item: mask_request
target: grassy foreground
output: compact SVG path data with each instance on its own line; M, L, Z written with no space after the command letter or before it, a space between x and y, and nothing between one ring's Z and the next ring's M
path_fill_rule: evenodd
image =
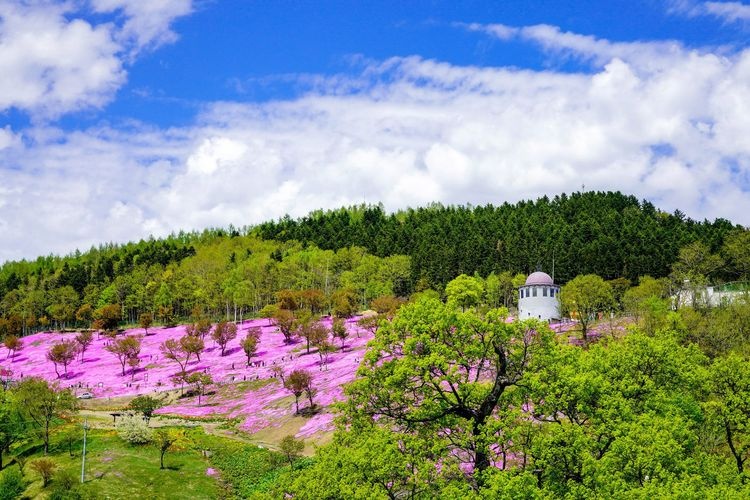
M114 430L93 430L88 433L86 461L86 481L79 485L81 470L81 442L75 443L72 458L67 448L59 441L54 441L48 457L56 463L59 471L68 471L76 480L77 498L106 499L141 498L160 499L215 499L223 496L217 476L208 475L207 470L211 465L208 459L203 457L200 448L206 444L200 429L190 431L199 437L195 446L184 451L167 453L165 460L166 469L159 470L159 450L151 445L138 446L130 445L119 438ZM27 460L24 469L24 479L28 483L23 498L45 498L59 486L55 478L43 489L41 476L31 467L33 461L43 456L41 450L31 449L24 454ZM15 463L5 468L17 467ZM222 440L212 436L213 441Z

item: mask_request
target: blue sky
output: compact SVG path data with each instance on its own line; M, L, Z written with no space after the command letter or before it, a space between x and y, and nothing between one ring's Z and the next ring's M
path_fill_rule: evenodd
M750 6L739 2L683 0L651 1L549 1L271 2L203 0L0 0L0 229L5 235L0 260L71 251L107 241L124 241L209 226L254 224L266 219L366 201L383 203L391 210L428 203L499 203L581 189L619 189L700 219L722 217L750 225L750 141L750 54L747 50Z
M691 47L743 45L749 33L741 23L728 23L720 19L697 19L670 11L662 1L578 1L574 2L514 0L504 1L384 1L358 2L238 1L218 0L193 3L193 12L170 23L180 39L143 55L127 66L128 78L109 104L98 110L71 114L60 121L65 127L80 127L106 120L117 122L134 119L165 126L190 124L202 104L216 100L257 101L292 98L308 88L294 76L352 73L358 70L357 58L381 60L396 56L415 55L459 65L498 66L569 71L591 71L591 67L576 60L558 60L526 42L499 41L458 28L458 23L506 24L514 27L548 23L570 32L593 35L613 41L654 40L678 40ZM12 125L28 123L29 116L15 113L9 117ZM92 22L97 18L84 10L79 13Z

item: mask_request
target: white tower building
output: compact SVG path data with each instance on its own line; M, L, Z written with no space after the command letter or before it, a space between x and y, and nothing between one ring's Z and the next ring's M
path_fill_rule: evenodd
M554 283L551 277L547 274L543 272L538 271L529 275L524 285L519 287L519 303L518 307L519 313L518 318L521 320L533 318L547 321L561 319L559 299L560 287Z

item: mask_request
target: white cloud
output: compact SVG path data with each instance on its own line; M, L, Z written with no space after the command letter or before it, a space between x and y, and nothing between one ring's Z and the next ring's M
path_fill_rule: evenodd
M191 0L93 0L98 13L122 13L98 23L91 22L85 17L92 12L84 2L41 0L31 2L20 0L0 0L0 112L13 108L29 113L37 120L55 118L65 113L91 108L98 108L109 102L126 80L125 57L131 60L142 48L152 47L174 40L174 33L168 28L173 19L191 12Z
M750 20L750 6L739 2L706 2L704 6L707 13L725 20L729 22L742 21L746 21Z
M559 27L545 24L520 27L515 27L499 24L485 25L474 23L458 25L470 31L481 32L501 40L518 39L535 43L558 58L562 56L573 58L601 66L616 58L623 59L637 65L643 70L657 71L669 64L670 60L683 55L686 51L681 44L673 41L623 42L614 42L588 35L562 31Z
M619 190L649 199L667 210L680 209L695 218L725 217L749 225L750 126L750 50L728 55L687 49L675 43L617 43L545 28L518 28L531 41L544 40L554 55L563 50L591 56L592 71L577 74L500 68L465 67L412 57L370 63L359 76L349 79L338 76L298 99L257 104L227 102L210 104L192 127L162 130L144 127L125 132L102 128L66 135L55 129L31 129L0 151L0 164L16 167L0 171L0 226L5 237L0 259L72 250L103 241L120 241L186 229L249 224L289 214L299 217L314 209L381 200L389 210L439 201L446 203L499 203L581 189ZM340 92L358 84L358 92Z
M669 5L669 10L673 13L686 15L691 17L704 16L712 16L729 23L750 21L750 5L734 1L717 1L699 2L692 0L672 0Z
M133 45L133 51L137 52L145 48L153 48L166 43L173 43L177 38L177 34L171 29L171 25L174 20L189 14L193 11L192 0L90 0L96 12L105 13L122 12L126 19L122 27L117 34L117 38L125 45Z

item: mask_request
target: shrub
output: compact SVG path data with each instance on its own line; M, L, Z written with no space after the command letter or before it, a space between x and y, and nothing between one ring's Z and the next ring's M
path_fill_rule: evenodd
M286 457L290 465L293 466L294 461L300 454L304 449L304 441L298 440L292 435L287 435L281 440L280 445L280 450Z
M78 485L77 478L69 471L64 469L58 471L54 476L55 490L62 490L66 491L74 489Z
M55 462L48 458L40 458L31 462L32 469L36 471L41 477L43 482L42 487L45 488L48 484L50 479L56 470L57 466Z
M20 497L25 489L25 484L22 473L17 468L12 468L10 469L6 469L4 473L0 476L0 500L13 500Z
M122 418L117 425L117 431L119 436L128 443L137 445L146 444L152 441L152 431L149 427L147 422L141 417L126 416Z
M78 480L71 471L61 470L54 475L54 488L49 497L47 498L50 500L78 500L83 497L78 489Z
M142 413L145 418L150 420L155 410L162 406L161 400L152 397L148 395L142 395L134 398L129 405L129 409Z

